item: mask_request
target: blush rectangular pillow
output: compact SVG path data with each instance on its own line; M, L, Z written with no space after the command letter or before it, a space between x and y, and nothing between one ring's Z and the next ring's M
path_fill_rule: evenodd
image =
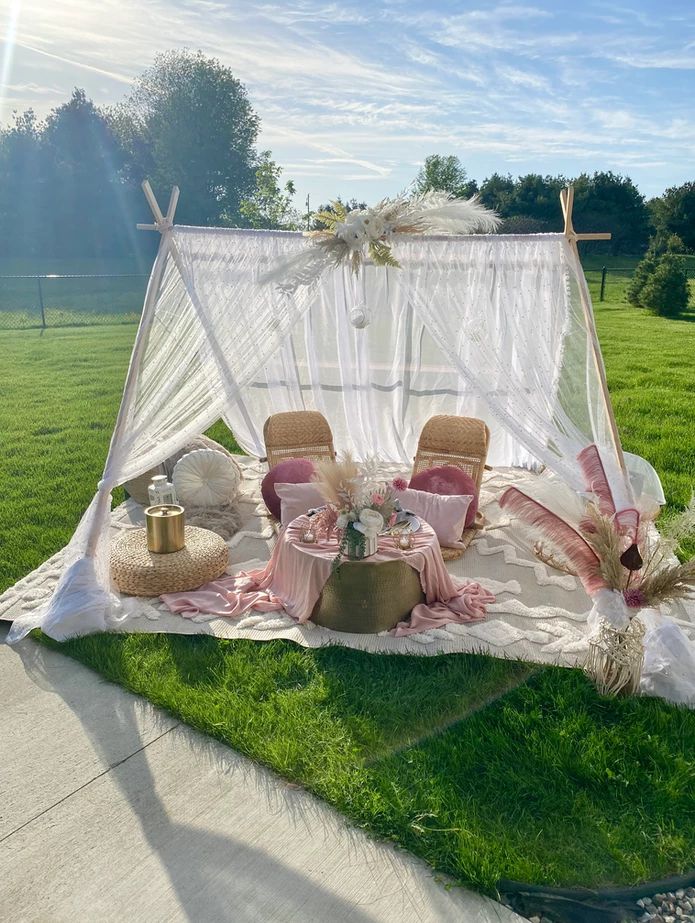
M410 510L419 518L427 522L435 532L441 546L446 547L458 548L462 547L461 539L469 506L473 499L471 495L439 495L409 488L397 493L403 508Z
M299 516L305 514L308 510L325 505L326 501L315 483L309 482L304 483L275 483L274 489L281 502L281 524L286 525Z

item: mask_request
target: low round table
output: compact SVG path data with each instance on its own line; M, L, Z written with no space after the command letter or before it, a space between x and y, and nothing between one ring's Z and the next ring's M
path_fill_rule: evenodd
M441 568L445 572L435 533L425 522L413 538L413 548L406 550L398 549L390 535L380 535L376 553L356 562L343 557L336 570L333 565L339 546L336 538L310 543L302 542L302 535L309 524L307 516L300 516L281 530L263 585L281 600L288 613L300 623L310 621L336 631L356 633L377 633L389 630L408 618L415 607L426 601L424 572L432 572L435 555L439 557Z
M164 593L179 592L195 589L221 576L225 572L228 562L228 549L226 543L219 535L206 529L192 526L185 526L185 547L180 551L168 554L159 554L148 551L145 528L129 530L112 545L110 564L112 580L122 594L146 597L158 596Z
M359 561L344 561L328 579L312 612L311 621L336 631L360 633L377 633L390 630L409 617L413 608L425 600L418 572L402 560L389 560L373 562L369 558Z

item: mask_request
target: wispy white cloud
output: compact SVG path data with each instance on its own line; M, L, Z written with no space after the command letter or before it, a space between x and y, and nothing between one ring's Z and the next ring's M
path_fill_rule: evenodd
M530 3L432 0L376 0L372 3L325 0L294 0L290 3L214 0L126 0L21 0L12 65L1 89L5 117L13 106L33 105L40 114L66 98L74 85L83 85L98 103L115 103L158 52L179 47L199 48L230 66L246 85L263 122L261 141L297 180L301 191L325 200L338 193L363 199L398 191L408 183L427 154L437 151L459 154L471 174L480 178L494 171L574 172L597 169L632 170L649 193L686 178L695 148L695 121L686 84L695 65L695 17L660 8L653 0L607 9L598 0L579 6L569 0L539 0Z

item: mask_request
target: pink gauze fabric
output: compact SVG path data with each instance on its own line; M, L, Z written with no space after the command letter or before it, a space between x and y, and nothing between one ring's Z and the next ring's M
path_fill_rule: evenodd
M309 510L325 505L326 501L317 485L313 482L303 483L283 483L275 482L274 489L281 502L281 524L286 525L299 516L305 514Z
M443 547L462 548L461 538L470 504L474 498L468 495L441 495L425 491L409 488L398 493L399 500L404 508L412 511L419 518L423 519L433 528L440 543Z
M269 562L263 569L232 577L223 577L196 590L162 595L161 599L171 611L189 617L202 613L232 617L238 616L250 610L269 611L285 609L290 616L300 623L308 622L325 583L331 575L332 562L337 552L337 542L333 540L306 545L301 542L301 533L309 520L303 515L292 522L281 532ZM485 619L487 605L495 601L495 596L476 583L465 583L456 579L447 571L435 532L424 522L422 528L413 535L414 547L406 551L395 548L390 537L380 536L378 552L368 558L370 564L401 559L418 571L426 602L415 607L409 621L401 622L391 633L397 636L420 632L452 622L464 623Z

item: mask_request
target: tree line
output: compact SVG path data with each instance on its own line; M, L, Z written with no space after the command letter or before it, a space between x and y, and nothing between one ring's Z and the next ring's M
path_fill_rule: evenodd
M140 188L141 180L149 178L159 197L165 199L173 183L185 189L177 213L177 222L188 224L290 229L305 225L293 206L294 189L268 151L258 150L259 119L244 87L229 68L199 52L173 51L157 57L119 106L98 107L79 89L41 121L32 110L14 114L12 122L0 130L0 228L3 232L3 255L27 257L129 256L144 244L134 228L135 222L149 219ZM504 233L533 233L560 229L559 191L570 180L575 186L574 222L577 230L610 230L613 240L601 252L641 254L652 240L668 241L671 249L695 250L695 182L670 189L648 202L630 178L605 171L571 178L530 174L516 178L494 173L479 184L469 177L457 156L430 155L413 182L414 190L441 189L459 197L475 194L504 218Z

